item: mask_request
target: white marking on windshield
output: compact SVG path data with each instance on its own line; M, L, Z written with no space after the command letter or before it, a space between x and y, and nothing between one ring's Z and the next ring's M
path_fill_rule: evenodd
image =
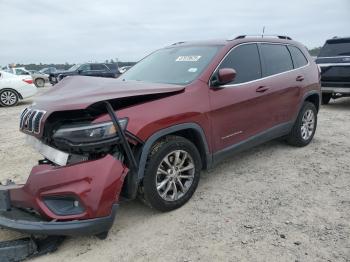
M174 61L181 62L196 62L202 57L200 56L180 56Z

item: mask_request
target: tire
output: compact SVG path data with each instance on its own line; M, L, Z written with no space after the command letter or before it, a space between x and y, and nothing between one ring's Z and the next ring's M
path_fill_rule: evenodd
M300 111L292 129L286 140L289 144L294 146L301 147L308 145L312 140L316 130L317 124L317 112L316 108L314 104L309 102L304 102L304 103Z
M19 96L16 91L10 89L6 89L1 91L0 92L0 102L1 106L8 107L17 105L17 104L19 100Z
M332 96L332 94L328 93L323 93L322 96L322 105L327 105L329 103Z
M45 80L42 78L38 78L36 79L35 80L35 84L38 88L39 86L40 88L45 86Z
M200 177L200 173L202 166L201 157L195 145L185 138L177 136L168 136L163 139L155 143L150 152L147 160L143 182L141 189L141 197L144 202L150 206L162 212L174 210L182 206L191 198L197 187ZM183 170L181 173L181 166Z

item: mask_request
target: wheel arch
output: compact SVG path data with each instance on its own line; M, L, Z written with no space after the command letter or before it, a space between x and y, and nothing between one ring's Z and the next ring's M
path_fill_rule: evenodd
M319 92L315 90L316 91L312 91L305 94L304 97L303 102L307 102L306 101L313 103L315 105L317 112L319 111L321 99L320 98L320 94Z
M212 163L212 155L210 154L208 145L203 129L198 124L194 123L183 123L166 128L160 130L156 132L148 138L140 150L139 156L138 178L140 182L144 176L145 164L146 166L147 157L151 149L155 142L164 137L168 135L176 135L181 136L189 140L194 143L198 150L201 156L202 161L202 165L205 169L210 167Z

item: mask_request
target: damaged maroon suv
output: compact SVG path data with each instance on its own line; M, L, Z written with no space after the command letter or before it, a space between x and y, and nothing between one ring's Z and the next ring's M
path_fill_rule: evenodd
M107 79L79 76L67 77L25 109L20 116L20 130L27 134L26 141L42 154L44 158L32 169L26 184L20 185L9 182L0 187L0 226L30 234L53 235L97 235L106 234L112 225L121 199L141 198L147 205L162 211L169 211L180 207L190 199L197 187L202 169L208 169L231 154L275 138L284 137L289 144L300 147L309 144L315 134L320 98L319 74L317 66L309 55L304 46L286 37L254 37L240 36L230 41L181 42L156 51L142 60L118 79Z

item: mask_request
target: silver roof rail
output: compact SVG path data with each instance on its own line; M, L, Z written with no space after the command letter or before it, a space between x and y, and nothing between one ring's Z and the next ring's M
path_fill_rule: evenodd
M277 37L279 39L292 40L292 38L288 36L280 35L240 35L235 38L232 40L243 39L249 37L262 37L260 38L269 37Z
M185 43L184 41L180 41L180 42L173 43L172 45L177 45Z

